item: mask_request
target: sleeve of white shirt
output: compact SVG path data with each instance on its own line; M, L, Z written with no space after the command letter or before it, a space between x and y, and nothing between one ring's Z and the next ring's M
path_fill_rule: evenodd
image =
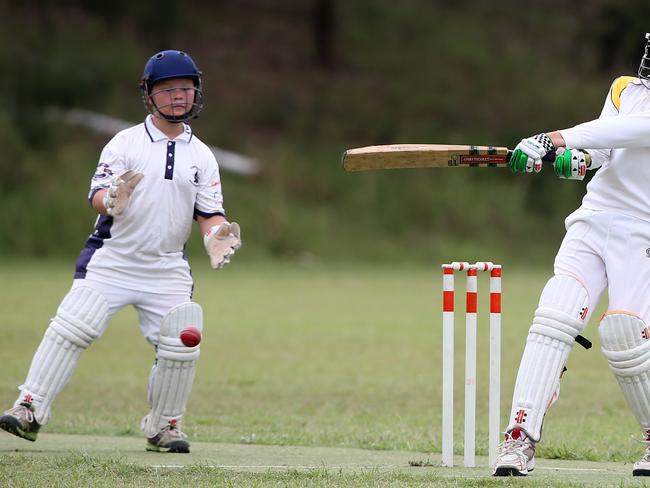
M566 142L568 147L602 149L650 147L650 113L644 113L599 119L580 124L570 129L565 129L560 131Z
M216 215L225 215L221 183L218 165L211 151L206 159L203 169L200 173L199 178L199 190L196 197L195 208L195 216L210 217Z
M599 119L577 125L571 128L559 130L564 139L567 147L578 148L605 149L650 147L650 113L643 113L628 115L618 115L618 112L611 102L609 95L603 113Z
M594 148L588 148L576 146L569 146L567 142L567 147L580 148L584 149L591 155L592 161L589 169L592 170L597 169L610 160L611 154L611 149L609 148L598 149ZM612 100L612 91L617 80L614 80L608 92L599 119L618 116L618 110ZM563 136L564 138L564 132L560 131Z
M117 140L114 137L102 150L96 170L91 180L90 191L88 197L91 202L93 197L98 190L108 188L114 175L121 175L126 169L124 159L120 154L118 149L119 145Z

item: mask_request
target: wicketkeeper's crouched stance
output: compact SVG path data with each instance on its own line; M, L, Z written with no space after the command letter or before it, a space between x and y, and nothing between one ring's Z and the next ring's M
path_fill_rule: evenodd
M542 158L549 150L568 148L556 158L555 171L561 178L582 179L587 169L600 168L588 185L581 207L565 220L567 232L555 260L554 274L543 290L529 333L517 377L505 443L501 444L494 468L494 475L525 475L534 468L535 444L540 441L545 413L558 396L560 377L576 338L588 321L604 290L608 288L609 309L601 319L598 329L602 350L630 408L638 421L647 447L645 454L633 467L634 476L650 476L650 329L650 250L650 190L650 34L646 34L646 48L637 77L620 77L613 82L599 119L566 129L524 139L514 152L510 164L514 171L540 171Z
M150 375L148 391L150 410L140 425L147 438L147 450L189 453L187 437L181 430L181 422L191 391L199 352L203 319L201 307L191 301L193 282L183 250L191 231L193 216L199 224L212 267L218 269L227 263L241 244L239 226L225 219L218 165L210 149L195 136L187 120L196 116L202 107L201 73L188 55L179 51L164 51L152 56L145 66L141 87L144 104L150 113L143 123L120 132L104 148L91 184L90 203L99 213L95 229L78 258L72 287L59 306L38 348L14 406L0 418L0 428L25 439L35 441L39 430L50 419L52 403L71 377L81 353L102 335L111 317L121 308L132 304L138 312L141 332L156 349L156 359ZM181 340L181 333L192 326L192 340Z

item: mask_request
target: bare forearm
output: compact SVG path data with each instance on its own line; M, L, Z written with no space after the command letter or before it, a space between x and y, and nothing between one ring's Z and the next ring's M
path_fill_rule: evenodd
M566 147L566 143L562 135L559 131L554 131L547 134L553 143L553 144L556 148L565 147Z
M216 215L208 218L198 216L197 219L202 236L203 235L207 234L213 226L219 225L228 220L224 216L220 215Z

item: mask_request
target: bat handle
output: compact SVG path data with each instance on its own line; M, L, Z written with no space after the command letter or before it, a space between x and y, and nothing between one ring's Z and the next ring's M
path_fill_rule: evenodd
M550 151L542 158L543 163L544 162L547 162L554 163L556 158L556 151L554 150Z
M556 158L556 152L557 151L553 150L548 152L544 157L543 155L542 161L546 163L554 163ZM510 150L507 153L507 161L509 161L514 151Z

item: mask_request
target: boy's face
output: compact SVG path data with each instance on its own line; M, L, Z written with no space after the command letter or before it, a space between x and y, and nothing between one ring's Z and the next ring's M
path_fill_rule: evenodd
M164 115L178 117L182 116L191 110L195 99L195 88L193 80L188 78L179 78L175 79L163 80L158 82L153 85L151 93L151 99L160 112Z

